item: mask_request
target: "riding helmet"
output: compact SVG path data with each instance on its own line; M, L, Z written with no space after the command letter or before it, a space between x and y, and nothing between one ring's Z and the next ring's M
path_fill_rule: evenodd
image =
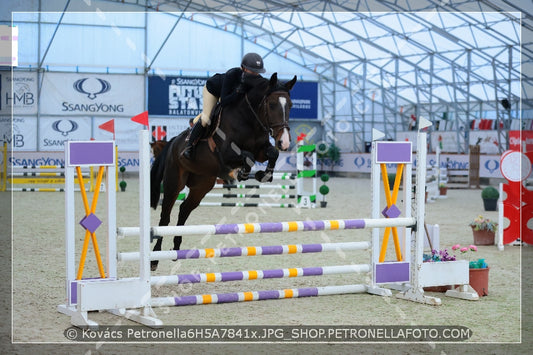
M256 53L247 53L242 59L241 66L256 73L263 73L267 70L264 69L262 57Z

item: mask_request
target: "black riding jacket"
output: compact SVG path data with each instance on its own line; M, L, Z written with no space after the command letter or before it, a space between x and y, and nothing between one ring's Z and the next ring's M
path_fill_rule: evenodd
M249 90L254 87L257 81L263 78L259 75L244 73L240 67L229 69L225 74L216 74L207 80L206 85L207 90L216 97L219 98L223 107L233 103Z

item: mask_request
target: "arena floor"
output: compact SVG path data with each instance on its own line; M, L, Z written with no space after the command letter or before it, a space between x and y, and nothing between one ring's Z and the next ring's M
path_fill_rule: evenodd
M480 246L475 259L484 258L490 267L489 295L475 302L443 297L441 306L430 306L391 298L360 294L183 307L157 308L156 313L166 325L459 325L472 329L472 337L465 343L519 343L526 329L521 324L521 262L532 258L533 248L509 246L502 252L495 246ZM70 319L56 310L56 306L64 302L65 257L64 252L64 193L15 193L13 198L13 342L50 342L69 343L63 333L70 325ZM329 182L328 208L304 209L199 207L190 217L188 224L203 224L333 219L371 218L371 192L369 179L333 178ZM370 254L367 250L351 252L194 260L162 261L155 275L228 271L368 263ZM448 190L448 197L426 205L426 223L440 225L440 249L457 244L468 245L473 242L469 222L480 214L497 220L497 212L484 212L479 190ZM370 240L370 230L353 230L297 233L196 237L185 238L181 249L254 245L269 245ZM365 283L366 275L347 274L321 277L311 277L159 287L153 290L154 296L262 290L358 283ZM117 226L138 226L138 180L129 178L127 192L118 192ZM90 318L104 325L134 324L106 313L91 313ZM90 245L84 277L98 276L93 249ZM138 267L133 263L119 263L119 276L134 276ZM135 251L138 241L134 239L119 240L119 251ZM157 225L160 209L151 211L152 224ZM436 346L424 344L421 349L434 354ZM164 239L163 250L171 249L172 240ZM532 275L526 275L523 283L531 284ZM388 260L394 257L394 251L389 247ZM177 211L175 207L172 222L176 221ZM78 238L81 250L82 232ZM96 213L103 213L101 205ZM102 195L100 205L105 203Z

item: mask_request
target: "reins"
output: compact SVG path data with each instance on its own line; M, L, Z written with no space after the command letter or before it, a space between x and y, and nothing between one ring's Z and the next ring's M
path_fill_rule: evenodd
M274 131L273 129L278 127L285 128L289 128L289 127L285 119L285 115L283 118L283 122L282 123L271 126L269 120L269 116L265 115L266 117L267 123L268 128L266 127L265 126L256 112L253 108L249 100L248 95L246 92L245 96L245 100L250 110L252 111L253 115L260 125L264 131L268 133L272 136L274 135ZM263 98L259 105L259 111L264 106L268 96L278 91L273 91L266 94Z

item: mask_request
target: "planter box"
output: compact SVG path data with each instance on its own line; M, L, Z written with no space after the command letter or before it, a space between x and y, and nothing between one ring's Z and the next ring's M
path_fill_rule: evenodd
M460 260L458 261L436 262L428 262L422 263L419 275L420 279L419 285L423 287L434 286L457 285L469 285L469 263L465 260Z
M494 245L495 239L495 234L493 231L485 230L477 230L472 229L473 233L474 246L475 245Z

